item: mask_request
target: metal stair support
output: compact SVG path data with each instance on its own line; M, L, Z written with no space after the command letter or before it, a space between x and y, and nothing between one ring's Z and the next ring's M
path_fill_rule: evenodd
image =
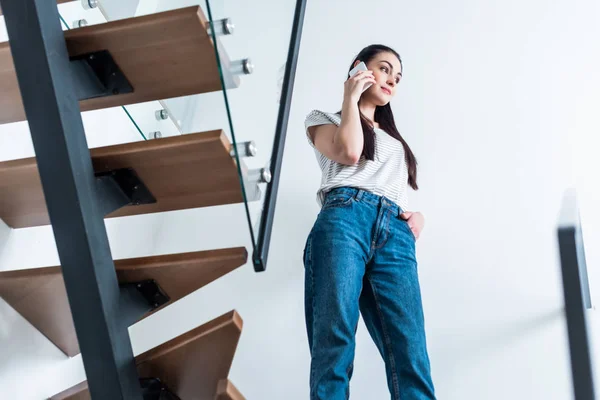
M1 0L17 77L36 155L44 194L61 264L73 319L92 398L118 400L142 400L142 396L128 330L119 317L120 291L104 224L103 213L98 201L96 180L85 135L76 92L81 83L72 79L70 60L59 18L57 3L46 0Z

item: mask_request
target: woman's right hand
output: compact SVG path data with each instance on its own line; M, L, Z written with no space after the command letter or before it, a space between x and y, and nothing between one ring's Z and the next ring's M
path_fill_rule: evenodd
M354 103L358 103L359 100L363 92L365 85L371 84L375 84L376 82L373 76L373 72L369 70L370 71L360 71L352 77L347 80L344 85L344 98Z

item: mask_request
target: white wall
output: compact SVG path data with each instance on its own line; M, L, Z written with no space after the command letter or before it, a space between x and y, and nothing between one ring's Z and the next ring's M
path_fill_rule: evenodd
M318 211L314 198L320 174L303 132L303 118L313 107L335 111L340 107L342 84L351 58L365 45L378 41L396 48L403 56L406 72L394 105L398 125L420 160L420 191L411 195L412 208L425 212L428 225L418 245L421 280L434 379L439 399L527 399L562 400L571 398L568 362L555 229L562 191L575 182L587 181L592 163L578 163L577 175L570 170L571 138L577 133L580 143L600 128L596 110L600 85L597 56L599 4L590 1L556 2L507 0L501 4L464 0L457 2L337 1L309 2L299 62L268 272L255 275L250 264L130 328L134 352L138 354L235 307L246 322L230 378L249 399L307 399L309 361L303 315L303 271L301 256L305 238ZM236 20L237 34L224 41L232 58L253 57L258 69L239 90L230 92L236 132L241 140L256 139L263 151L256 164L266 162L265 145L272 138L277 106L273 100L278 70L284 62L289 30L271 27L280 15L291 21L293 2L246 2L230 0L222 10ZM233 206L106 221L114 258L197 250L249 244L241 207ZM0 304L1 393L12 399L41 399L84 379L79 356L69 360L5 304ZM49 228L12 231L0 249L0 270L55 265L57 257ZM382 363L362 323L358 335L355 375L352 382L352 399L379 399L388 398ZM125 123L103 117L85 123L90 143L137 140L136 133L125 134ZM22 157L22 129L12 125L0 131L2 159ZM200 107L189 128L209 124ZM600 329L597 311L588 313L593 331ZM597 254L589 263L590 270L598 270ZM590 225L586 233L597 234L599 225ZM593 291L594 301L599 302L599 290ZM591 283L600 288L597 273ZM216 231L213 221L222 221Z

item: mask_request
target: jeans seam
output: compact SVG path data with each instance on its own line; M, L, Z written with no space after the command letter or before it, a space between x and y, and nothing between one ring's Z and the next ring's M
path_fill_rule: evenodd
M357 196L358 198L359 192L358 192L348 196L350 197L342 202L334 202L337 200L343 199L344 194L340 194L328 193L325 198L323 204L321 208L322 210L326 210L331 208L342 207L347 207L358 201ZM340 196L336 198L328 198L331 196Z
M400 400L400 394L398 378L396 368L396 361L393 355L393 352L390 345L391 341L383 315L375 286L372 281L370 277L366 277L371 287L373 294L374 301L376 306L377 312L382 328L384 339L384 345L387 351L388 355L388 360L390 364L390 368L392 377L392 382L394 390L395 400Z
M310 235L308 240L306 252L305 256L306 260L306 264L308 271L311 299L311 308L310 312L312 316L311 319L311 330L314 336L315 302L314 284L312 256L312 235ZM313 383L314 381L314 365L311 361L310 376L310 382ZM312 341L314 345L314 337L313 337ZM311 348L311 354L313 353L313 349ZM311 393L313 388L310 388Z
M343 208L348 207L354 203L355 201L353 197L350 198L342 202L335 202L336 199L330 200L330 203L327 204L327 203L323 205L322 210L325 211L329 209L336 208Z
M374 247L374 250L377 250L383 248L387 242L389 234L389 220L388 220L386 229L384 229L384 237L381 242L381 245L377 246ZM387 210L386 213L391 213L391 210ZM383 218L384 222L387 217L387 215L385 215L385 217Z

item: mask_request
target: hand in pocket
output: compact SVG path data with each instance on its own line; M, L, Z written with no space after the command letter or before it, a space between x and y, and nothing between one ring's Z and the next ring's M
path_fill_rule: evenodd
M416 239L418 239L424 227L425 222L423 214L419 212L404 212L399 216L406 221Z

